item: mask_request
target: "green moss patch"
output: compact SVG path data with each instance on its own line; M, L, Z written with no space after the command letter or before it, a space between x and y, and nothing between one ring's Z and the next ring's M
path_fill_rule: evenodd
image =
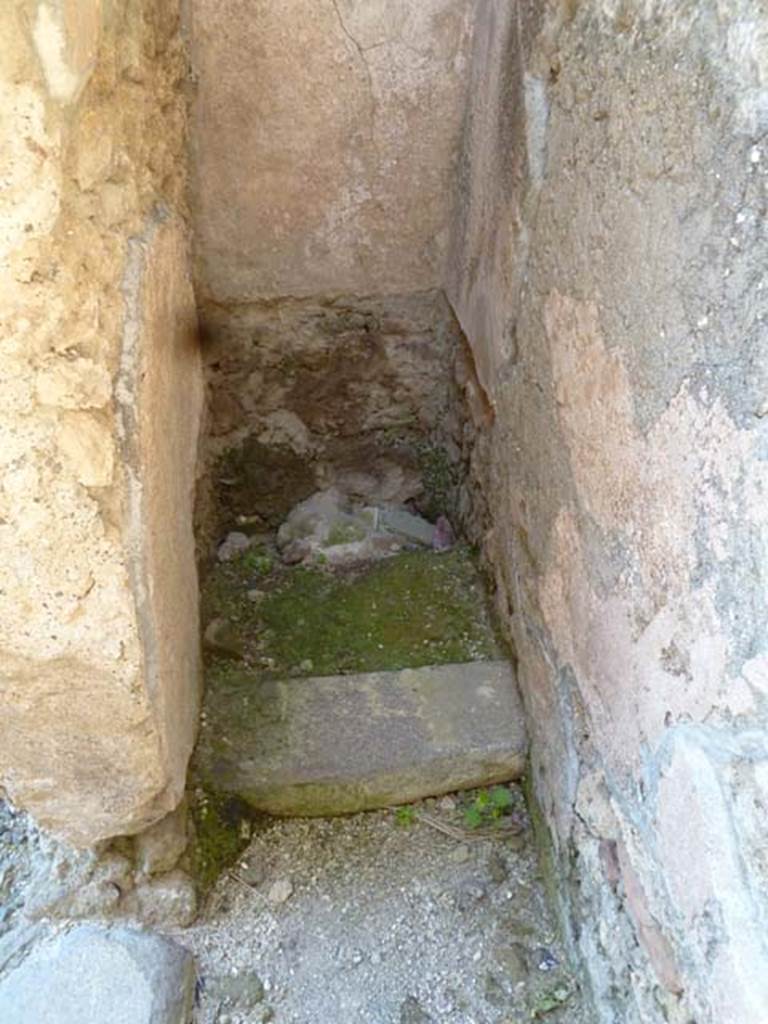
M252 812L244 802L236 797L220 795L208 790L199 789L191 802L192 812L195 828L195 841L193 849L193 870L199 885L204 892L212 887L221 872L232 866L250 841Z
M225 617L242 639L246 665L269 678L363 672L492 659L500 654L480 577L467 547L459 547L442 555L427 551L402 553L357 571L332 572L319 568L287 568L275 564L265 576L262 563L255 572L251 552L239 561L216 567L205 586L203 604L206 618ZM209 663L208 680L212 684L223 667L214 660Z
M459 481L458 467L452 463L443 449L435 446L425 446L420 449L418 456L424 491L418 502L421 513L428 519L434 521L441 515L453 515Z

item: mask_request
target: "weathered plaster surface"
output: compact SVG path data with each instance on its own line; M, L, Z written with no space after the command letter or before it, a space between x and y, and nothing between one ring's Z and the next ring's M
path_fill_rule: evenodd
M242 0L190 0L190 25L196 92L194 103L193 202L197 231L197 275L203 297L228 302L287 296L365 295L422 291L442 284L454 175L466 85L466 50L474 4L459 0L283 0L257 4Z
M173 4L79 2L20 0L4 5L0 19L0 124L3 188L0 192L0 371L3 399L0 416L0 784L43 823L81 844L108 835L138 829L172 808L182 792L197 696L194 577L190 526L194 452L200 403L199 360L192 341L194 318L183 213L183 106L179 86L185 67Z
M768 604L768 348L764 278L768 107L768 13L758 0L587 3L485 4L478 17L449 294L470 342L495 421L485 453L484 482L495 525L484 541L515 642L534 735L535 785L552 827L571 904L569 929L585 960L603 1020L755 1023L768 1014L768 877L758 835L765 835L766 624Z

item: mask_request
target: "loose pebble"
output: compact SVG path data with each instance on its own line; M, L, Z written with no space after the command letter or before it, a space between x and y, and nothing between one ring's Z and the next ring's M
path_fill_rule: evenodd
M456 863L459 864L467 862L471 856L471 850L469 846L465 845L459 845L454 848L451 853L451 860Z
M284 903L293 895L293 885L289 878L276 880L270 887L267 896L269 902L275 905L279 905Z

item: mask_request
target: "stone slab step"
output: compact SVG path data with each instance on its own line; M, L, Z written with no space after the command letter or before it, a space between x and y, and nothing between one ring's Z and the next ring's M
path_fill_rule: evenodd
M217 692L199 748L199 769L204 780L216 790L237 794L256 809L280 816L327 816L389 806L447 792L500 783L520 776L524 770L527 750L523 713L511 667L507 662L476 662L384 672L266 682L243 673Z

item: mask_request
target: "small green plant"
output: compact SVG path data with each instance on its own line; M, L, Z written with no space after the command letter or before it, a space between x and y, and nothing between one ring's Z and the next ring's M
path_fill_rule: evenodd
M415 823L416 819L416 812L414 807L406 805L397 808L395 812L395 820L399 827L409 827Z
M562 984L554 988L545 991L536 996L531 1007L531 1019L536 1020L561 1007L566 1003L572 994L569 988Z
M464 815L466 825L470 830L497 823L512 807L512 795L508 788L503 786L496 786L489 789L483 789L478 791L470 805L465 808Z
M242 557L242 565L248 571L261 576L268 575L271 571L273 567L273 561L270 555L262 548L249 548Z

